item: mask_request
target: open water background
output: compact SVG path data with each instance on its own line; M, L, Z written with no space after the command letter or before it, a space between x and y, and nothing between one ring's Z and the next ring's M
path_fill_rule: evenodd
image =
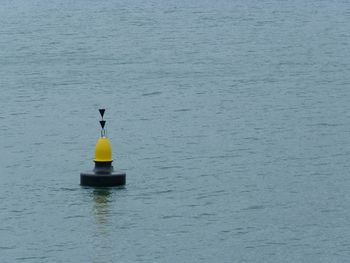
M0 11L0 262L281 262L347 262L350 256L350 142L350 5L348 1L256 1L200 1L76 0L38 1L2 0ZM127 171L127 186L120 189L96 189L79 187L79 173L92 168L94 147L99 135L99 107L106 107L107 130L114 149L115 167Z

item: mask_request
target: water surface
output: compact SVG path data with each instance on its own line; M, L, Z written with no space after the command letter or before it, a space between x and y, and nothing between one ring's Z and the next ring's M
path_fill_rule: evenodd
M16 1L3 1L0 10L0 175L0 262L275 262L346 262L350 255L349 135L350 89L350 53L349 40L350 6L344 1L175 1L64 1ZM127 172L127 187L116 189L95 189L79 187L79 172L92 168L94 146L99 136L98 107L106 107L107 130L113 146L114 166Z

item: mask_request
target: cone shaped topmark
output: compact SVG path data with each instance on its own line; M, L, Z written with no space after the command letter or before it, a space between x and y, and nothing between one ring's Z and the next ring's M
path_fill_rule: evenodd
M100 120L102 121L99 121L102 128L103 130L106 122L105 120L104 120Z
M105 109L99 109L100 114L102 118L103 119L105 111Z

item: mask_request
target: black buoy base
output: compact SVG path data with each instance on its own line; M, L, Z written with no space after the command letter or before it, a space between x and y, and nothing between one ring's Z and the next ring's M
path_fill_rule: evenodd
M91 172L81 173L80 176L80 184L83 186L104 187L108 187L125 185L126 181L126 174L123 172L113 171L113 172L105 174L95 173L97 172Z

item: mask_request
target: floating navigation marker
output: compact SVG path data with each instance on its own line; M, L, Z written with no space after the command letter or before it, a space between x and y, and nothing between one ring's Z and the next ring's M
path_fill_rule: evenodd
M102 128L103 130L106 122L105 120L104 120L100 120L102 121L99 121Z
M105 111L105 109L99 109L100 114L102 118L103 119Z
M126 174L123 172L115 171L112 165L113 160L112 157L112 148L109 140L106 135L104 128L106 121L102 120L100 122L102 129L101 136L97 142L95 150L95 156L94 160L95 164L95 168L90 172L85 172L80 174L80 184L85 186L106 187L125 185L126 181ZM100 108L100 113L103 119L103 117L105 110Z

